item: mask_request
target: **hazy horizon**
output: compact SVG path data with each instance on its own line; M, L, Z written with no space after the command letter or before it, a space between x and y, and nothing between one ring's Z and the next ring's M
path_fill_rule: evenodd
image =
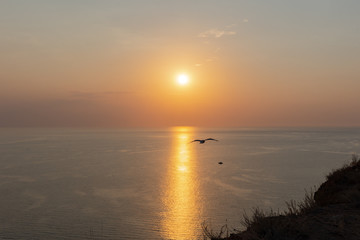
M198 1L167 1L163 0L143 1L84 1L6 0L0 2L0 127L86 127L109 128L191 126L206 127L309 127L321 126L342 127L360 126L360 80L360 45L359 16L360 1L235 1L202 0ZM180 84L175 80L181 72L189 77L187 84Z

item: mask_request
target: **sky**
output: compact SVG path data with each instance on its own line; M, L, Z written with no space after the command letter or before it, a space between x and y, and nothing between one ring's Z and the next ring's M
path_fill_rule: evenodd
M215 127L251 127L360 126L360 2L356 0L339 1L311 0L274 0L270 1L244 0L184 0L180 1L162 0L106 0L102 1L88 0L1 0L0 8L0 127L161 127L180 126ZM176 76L182 73L189 75L189 84L179 85L176 81Z

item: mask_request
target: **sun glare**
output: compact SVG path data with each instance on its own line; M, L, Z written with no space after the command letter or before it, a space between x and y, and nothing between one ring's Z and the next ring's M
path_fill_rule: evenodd
M180 74L177 76L177 80L178 84L183 85L187 85L189 81L189 79L188 75L184 74Z

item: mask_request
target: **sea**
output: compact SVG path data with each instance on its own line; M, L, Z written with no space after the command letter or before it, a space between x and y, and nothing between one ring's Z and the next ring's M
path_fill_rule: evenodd
M302 201L306 192L311 193L325 181L328 173L350 161L353 154L360 152L360 128L262 128L206 129L187 127L174 127L163 129L56 129L42 128L0 129L0 239L74 239L179 240L203 239L203 227L217 233L225 224L229 232L244 229L241 223L244 214L251 216L251 212L256 208L282 212L286 207L286 200ZM208 140L203 145L192 140L213 138L219 141Z

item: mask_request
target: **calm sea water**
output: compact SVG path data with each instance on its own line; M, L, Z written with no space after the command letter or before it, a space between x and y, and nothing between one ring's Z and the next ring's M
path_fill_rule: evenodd
M350 160L352 152L360 152L360 128L306 129L198 129L180 128L149 130L88 130L54 129L0 129L0 239L176 239L201 239L201 224L205 221L216 230L226 223L232 228L239 228L243 212L257 206L266 209L285 209L284 201L292 199L301 200L304 195L304 188L308 190L324 181L326 173ZM192 139L212 137L221 141L203 144L189 143Z

